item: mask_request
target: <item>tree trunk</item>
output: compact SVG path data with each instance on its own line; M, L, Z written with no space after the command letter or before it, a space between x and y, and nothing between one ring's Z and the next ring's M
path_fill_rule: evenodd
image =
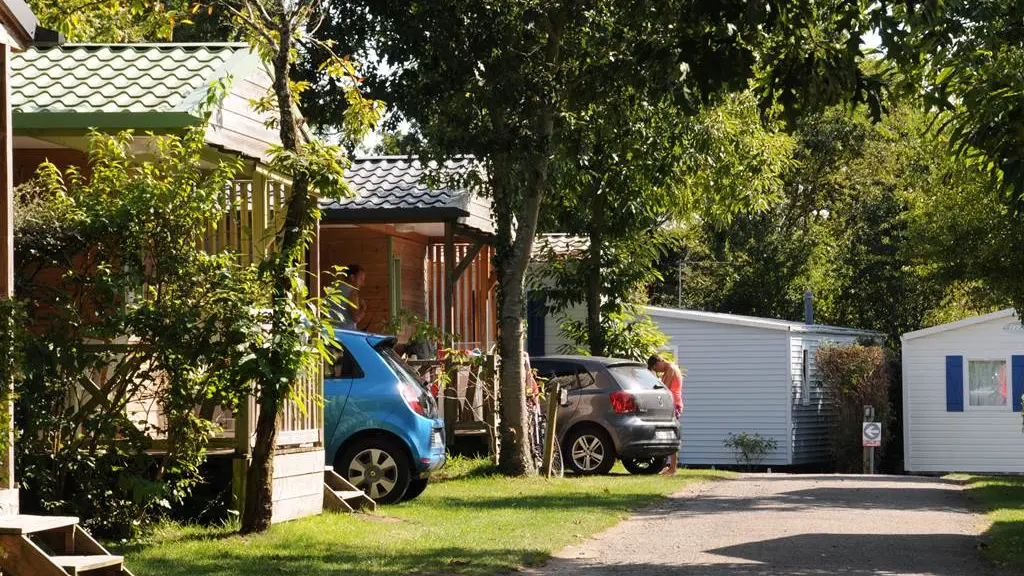
M259 406L260 411L256 428L256 439L252 454L252 460L247 471L245 497L240 533L245 534L265 531L270 527L273 509L273 499L272 487L274 460L274 449L278 435L277 420L280 404L275 395L261 395Z
M258 401L260 412L257 422L255 443L246 477L245 504L242 515L240 533L245 534L264 531L269 528L273 513L272 486L275 448L278 435L277 415L294 382L289 382L283 386L277 381L260 383ZM315 222L314 217L310 212L310 189L308 176L301 172L293 175L292 187L276 254L267 256L276 260L268 269L272 275L274 302L293 297L291 274L304 240ZM280 138L284 149L298 154L300 146L300 131L293 111L294 103L289 84L291 62L290 57L293 31L286 25L278 29L279 40L273 60L274 75L273 88L278 104ZM290 321L275 317L271 323L273 327L288 326ZM274 306L274 314L280 313L281 307Z
M513 476L531 475L534 471L533 460L531 456L527 420L523 355L523 323L522 319L523 297L522 282L504 275L498 288L503 295L500 300L498 349L500 361L499 369L500 403L502 417L501 434L501 449L499 455L499 468L503 474Z
M538 144L525 157L521 167L528 170L522 203L516 217L513 240L512 208L510 175L514 174L507 153L495 154L495 171L501 176L495 189L495 206L498 228L498 253L496 257L499 275L498 292L499 322L498 345L501 363L499 369L502 422L501 431L502 445L499 457L499 470L510 477L535 473L527 431L526 395L523 368L523 328L526 270L532 255L542 199L549 185L549 167L552 154L555 116L553 94L540 94L540 103L536 111ZM561 35L560 24L549 17L544 59L551 69L556 69L559 58Z
M592 356L606 356L606 345L605 334L601 324L602 266L601 257L603 248L604 226L604 196L601 192L600 186L595 186L595 193L590 205L591 210L588 255L588 261L585 266L585 282L587 313L587 329L589 349Z

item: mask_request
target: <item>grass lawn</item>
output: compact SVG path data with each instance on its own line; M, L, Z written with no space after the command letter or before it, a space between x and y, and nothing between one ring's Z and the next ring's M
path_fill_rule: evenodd
M266 534L244 538L232 535L230 529L170 526L162 528L145 544L118 550L127 556L127 566L138 576L247 575L317 575L488 574L542 562L552 552L610 526L634 509L651 504L691 482L727 477L725 473L709 471L683 471L677 477L631 476L618 469L611 476L561 479L511 479L487 475L481 465L458 460L445 477L434 483L414 502L380 508L376 515L325 514L275 526Z
M969 497L981 507L993 524L986 534L989 544L984 553L997 563L1011 567L1016 571L1024 572L1024 477L1016 476L956 476L957 479L966 481Z

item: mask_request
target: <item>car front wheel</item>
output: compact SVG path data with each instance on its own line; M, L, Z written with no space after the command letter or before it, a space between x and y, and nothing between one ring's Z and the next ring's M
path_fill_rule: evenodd
M395 503L402 500L410 486L410 465L404 450L393 440L386 438L366 438L355 443L346 449L337 462L335 469L345 477L356 487L377 502L383 504Z
M563 447L563 459L568 468L578 474L588 475L593 474L607 474L611 469L616 459L613 443L607 433L597 428L581 428L571 432L566 438Z
M656 474L662 470L667 466L669 457L667 456L651 456L645 457L622 458L622 462L625 469L632 474L637 475L651 475Z

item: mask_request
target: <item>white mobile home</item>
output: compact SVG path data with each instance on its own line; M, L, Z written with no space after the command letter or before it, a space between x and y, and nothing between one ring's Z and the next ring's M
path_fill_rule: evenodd
M776 440L778 448L763 461L763 465L778 466L826 463L829 459L827 428L830 414L816 370L815 353L828 343L851 344L863 339L881 343L884 336L877 332L847 328L735 315L653 307L645 310L670 339L669 346L686 372L683 393L681 463L692 465L730 465L736 463L734 453L722 444L728 434L745 432Z
M1024 435L1022 431L1021 398L1024 393L1024 328L1013 308L909 333L903 335L903 394L904 464L907 472L1003 472L1024 473Z

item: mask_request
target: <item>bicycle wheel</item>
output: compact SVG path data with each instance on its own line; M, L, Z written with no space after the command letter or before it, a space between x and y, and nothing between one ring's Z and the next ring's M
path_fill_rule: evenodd
M563 462L561 450L557 442L553 445L552 470L551 477L563 478L564 474L564 462Z

